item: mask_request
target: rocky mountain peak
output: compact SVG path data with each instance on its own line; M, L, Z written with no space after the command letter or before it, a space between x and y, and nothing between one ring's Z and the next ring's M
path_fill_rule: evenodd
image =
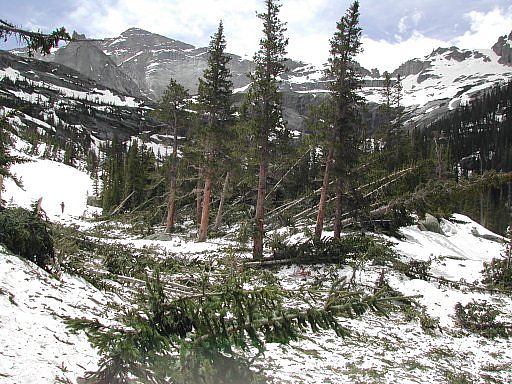
M143 51L147 51L157 49L190 50L196 49L194 46L189 44L138 28L129 28L117 37L104 39L100 47L108 54L114 54L115 57L124 50L128 51L132 51L135 49L139 49Z
M498 41L494 44L492 48L495 53L500 56L499 63L504 64L502 65L512 66L512 31L508 36L504 35L504 36L499 37Z
M65 47L56 51L53 62L65 65L79 72L98 83L128 95L140 96L140 91L138 86L121 70L117 66L115 62L95 45L93 43L84 41L72 42Z
M474 50L461 49L455 46L449 47L440 47L435 50L429 55L425 58L433 60L440 59L449 60L453 60L458 62L462 62L468 59L482 59L486 62L490 62L492 60L487 56L482 53L482 52Z

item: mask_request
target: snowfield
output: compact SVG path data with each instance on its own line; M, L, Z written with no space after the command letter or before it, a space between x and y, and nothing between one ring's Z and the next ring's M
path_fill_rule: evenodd
M103 312L107 302L106 296L81 279L64 274L58 279L48 274L33 264L9 254L2 247L0 254L0 381L5 384L48 383L55 383L58 377L65 377L74 382L87 371L97 369L98 355L88 342L84 333L73 334L66 327L64 320L67 317L103 318Z
M486 301L500 309L502 321L512 323L512 296L472 288L481 286L483 263L500 256L503 246L498 237L465 216L455 214L452 221L442 220L441 225L444 234L422 231L416 225L401 229L403 240L388 238L404 260L432 261L429 281L409 278L387 267L367 265L356 274L357 284L373 286L384 268L386 280L391 287L405 295L421 295L418 301L432 318L439 320L439 326L431 333L424 332L417 319L409 320L400 312L392 312L389 318L369 313L360 318L343 320L353 334L345 339L336 337L334 332L307 333L304 338L289 345L268 344L266 352L255 360L255 367L264 371L278 383L440 383L465 378L470 382L512 383L512 339L488 339L470 334L458 326L454 314L454 304ZM119 300L116 295L103 293L81 279L64 273L58 280L34 265L0 249L0 382L8 384L29 383L54 383L59 378L75 383L86 371L96 369L100 357L90 345L83 333L73 334L66 327L63 319L83 317L108 322L115 318L108 304ZM24 182L25 192L8 181L4 198L11 203L25 206L43 196L43 208L51 219L93 226L82 218L86 205L87 193L91 191L91 180L86 174L64 165L45 160L36 161L15 166L13 170ZM228 240L213 240L201 244L183 236L174 236L168 241L143 239L126 234L109 240L138 247L154 245L185 258L211 258L226 252L227 247L238 244ZM286 266L273 269L284 286L293 287L332 266ZM349 267L337 267L336 274L351 277L353 270ZM65 215L60 214L60 201L65 201Z

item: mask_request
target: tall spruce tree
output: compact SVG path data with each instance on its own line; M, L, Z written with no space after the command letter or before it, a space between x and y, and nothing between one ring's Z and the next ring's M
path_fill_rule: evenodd
M206 118L206 123L199 133L199 139L203 147L205 163L203 169L204 183L201 218L198 237L198 241L205 241L207 237L212 183L216 166L222 154L225 154L227 140L231 135L229 131L231 126L230 121L232 117L232 88L231 73L227 65L231 59L225 52L226 44L222 20L219 24L217 32L213 35L208 48L208 65L203 74L203 79L199 79L198 98L200 108Z
M105 150L105 155L103 167L103 179L102 202L102 206L105 213L111 212L123 199L124 189L124 163L126 150L124 144L120 142L118 137L115 134L112 140Z
M159 119L169 124L173 137L173 151L171 156L171 160L169 172L169 188L167 205L166 226L166 232L172 232L175 225L176 205L177 183L178 153L178 136L179 128L184 125L186 112L184 111L189 95L185 88L175 80L171 79L161 99L158 104L156 115Z
M1 200L4 179L9 178L13 179L19 186L20 184L18 180L10 171L10 167L13 165L24 161L21 157L15 156L10 154L10 148L12 144L11 138L10 134L11 128L9 124L5 118L1 118L0 121L0 207L2 204L2 198Z
M358 112L358 106L361 102L361 97L355 92L360 88L361 84L356 68L354 58L361 50L361 29L358 25L359 21L359 1L354 1L345 14L337 24L337 30L330 42L331 48L327 73L332 79L330 86L332 107L331 142L329 146L322 187L315 232L315 237L320 238L322 233L328 189L331 165L334 160L336 195L336 206L334 228L334 236L339 238L341 231L342 198L351 171L357 160L359 143L357 118Z
M247 113L254 131L255 141L259 166L257 196L255 216L255 227L253 241L253 258L258 259L263 258L264 219L265 213L265 202L269 148L269 138L279 136L279 130L285 129L282 117L282 104L281 95L278 90L279 83L278 76L285 71L285 57L288 40L284 37L285 23L281 22L278 16L280 8L279 0L265 0L265 13L257 13L257 17L263 21L263 36L260 41L260 48L254 57L255 69L251 76L252 83L247 95Z

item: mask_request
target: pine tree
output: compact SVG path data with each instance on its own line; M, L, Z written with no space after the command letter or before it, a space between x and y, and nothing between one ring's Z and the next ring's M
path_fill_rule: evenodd
M288 40L284 36L285 24L280 21L278 16L281 5L278 0L265 0L266 11L257 15L263 22L263 37L260 41L260 50L254 55L255 70L251 75L252 84L247 95L247 112L255 132L255 142L257 146L259 169L255 221L255 229L253 241L253 258L259 259L263 257L264 220L265 212L265 202L269 149L269 138L279 136L279 132L285 129L282 117L282 104L281 95L278 90L279 81L277 77L285 71L284 62Z
M177 182L178 152L178 134L179 128L185 124L186 116L185 108L189 95L185 88L173 79L171 79L158 106L156 113L158 118L169 124L173 135L173 150L169 172L169 186L166 221L166 232L170 233L173 231L175 224L176 204Z
M2 204L1 196L3 187L3 182L5 178L10 178L14 180L19 186L20 184L18 180L10 171L9 168L13 165L17 163L23 162L23 159L17 156L10 155L10 148L9 148L12 144L10 134L11 128L9 124L4 117L0 121L0 207Z
M331 161L335 161L333 170L336 177L336 208L334 228L334 236L339 238L341 231L342 199L350 173L357 160L359 148L357 129L357 121L358 107L362 99L356 92L361 86L354 59L361 50L361 29L358 25L359 21L359 2L355 1L349 8L346 13L337 24L337 30L330 42L331 47L330 51L329 66L327 74L333 79L330 84L332 111L331 142L328 151L327 163L325 169L315 233L315 238L320 238L322 231Z
M212 37L208 50L208 65L203 74L203 79L199 79L198 99L200 107L207 121L200 133L199 140L202 144L204 153L205 163L203 168L204 184L200 225L198 237L198 241L205 241L207 237L212 181L214 174L214 168L221 155L226 153L226 144L231 135L230 130L232 115L232 89L231 72L227 66L231 58L225 52L226 43L222 21L220 21L217 32Z
M109 212L119 204L123 200L124 186L124 169L125 147L123 143L119 141L118 137L115 134L109 147L107 147L104 160L103 179L102 204L104 212Z

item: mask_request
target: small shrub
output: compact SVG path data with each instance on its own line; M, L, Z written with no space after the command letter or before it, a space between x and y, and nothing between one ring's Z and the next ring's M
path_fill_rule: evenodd
M475 333L487 338L504 337L506 338L512 335L512 329L504 323L496 321L496 318L500 313L495 307L485 302L486 301L479 303L474 301L464 306L459 303L456 304L455 311L456 319L461 327L473 333Z
M5 208L0 210L0 241L9 251L35 263L40 267L49 271L54 261L55 257L54 247L48 224L38 213L17 207L18 208Z
M426 313L425 308L418 309L411 306L409 306L404 309L405 316L408 321L418 320L422 329L426 334L433 335L435 334L437 330L440 330L439 319L433 317Z
M426 261L412 260L406 263L398 261L395 264L395 269L404 274L408 277L412 279L419 279L427 281L429 280L429 273L431 266L431 260Z
M489 286L503 288L508 289L512 289L512 262L508 259L498 259L494 258L490 263L484 263L484 270L482 271L483 277L484 275L483 283Z
M347 235L339 239L331 238L324 238L320 240L311 240L301 243L289 245L283 244L273 250L273 258L278 259L291 259L299 263L346 263L348 259L358 259L371 260L374 264L383 265L387 262L395 259L395 252L386 244L378 238L366 235Z
M505 289L512 289L512 234L510 227L507 230L507 235L511 240L505 244L502 254L502 258L493 258L490 263L484 263L484 269L482 272L484 277L483 282L489 286Z

